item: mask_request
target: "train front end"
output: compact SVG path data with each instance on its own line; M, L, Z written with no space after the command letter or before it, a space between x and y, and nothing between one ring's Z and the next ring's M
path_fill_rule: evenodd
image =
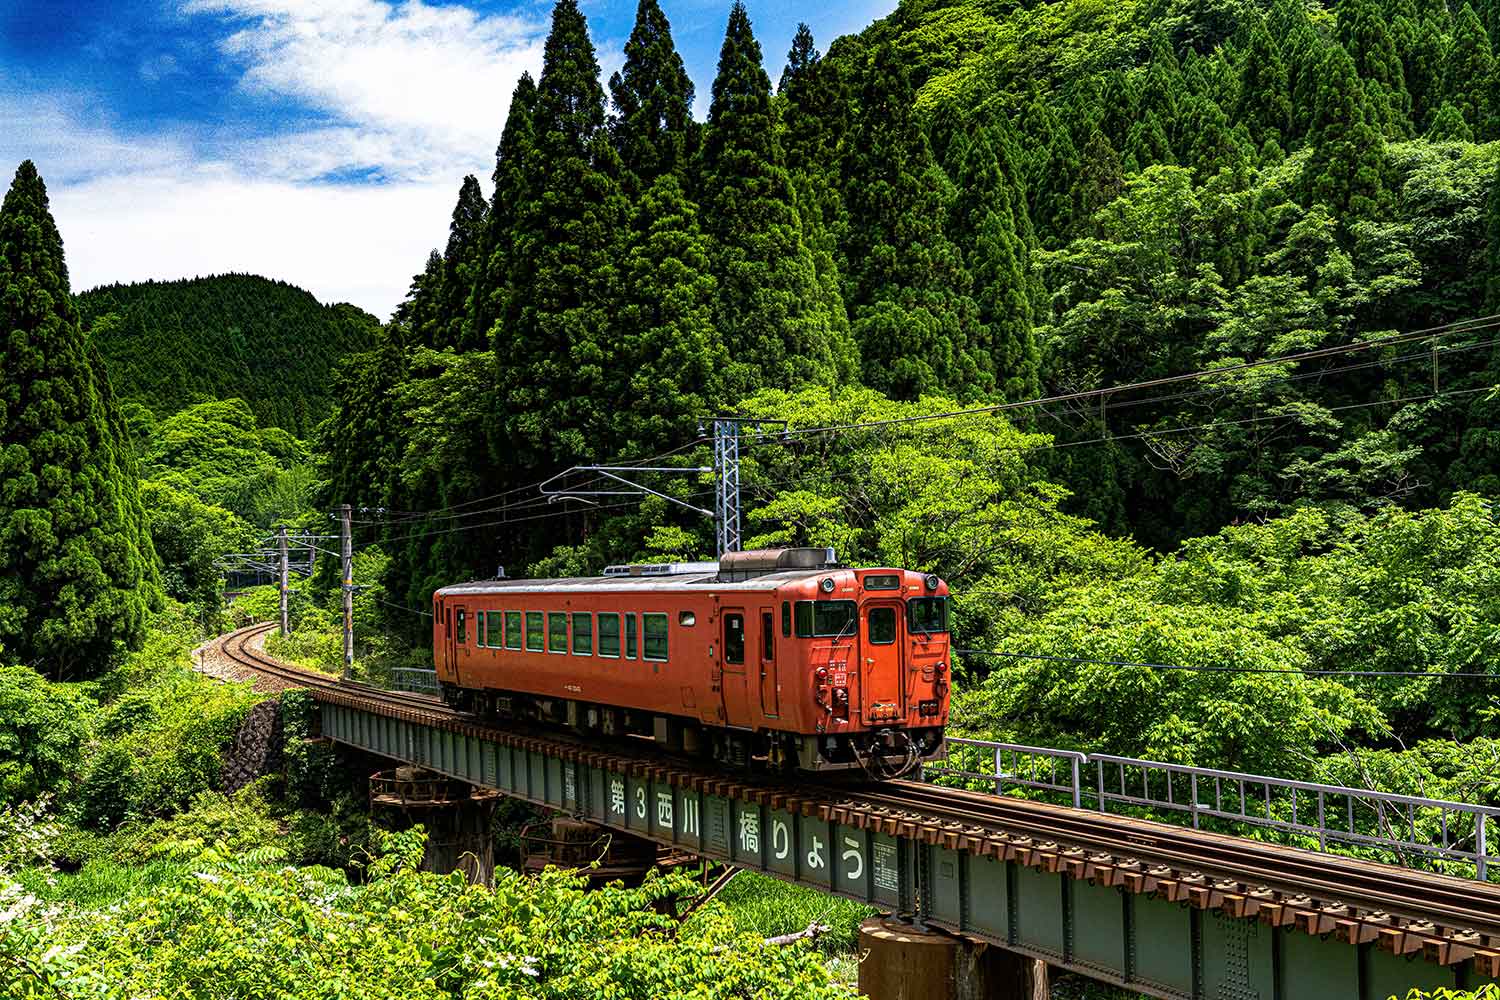
M808 681L808 720L823 765L848 767L878 779L901 776L942 753L944 728L948 719L950 686L950 595L946 584L936 575L884 568L833 570L790 586L790 631L800 646Z

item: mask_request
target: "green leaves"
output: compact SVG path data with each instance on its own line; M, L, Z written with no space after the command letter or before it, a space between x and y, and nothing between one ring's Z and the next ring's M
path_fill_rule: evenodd
M139 499L134 456L104 372L91 357L77 323L59 234L50 213L46 190L31 161L22 163L0 210L0 325L6 333L6 350L0 354L0 457L0 641L9 656L58 677L101 673L124 648L140 646L148 614L161 603L158 568Z
M460 877L419 872L424 839L420 829L387 837L368 869L369 881L358 888L326 869L263 868L244 857L202 860L193 874L105 910L50 914L22 901L0 925L0 985L16 991L27 978L81 1000L123 1000L132 996L188 994L212 981L217 996L260 1000L496 998L654 997L714 1000L748 996L816 999L853 996L847 989L831 985L816 953L804 947L768 948L755 936L736 932L719 903L710 903L685 930L651 906L665 896L689 897L701 890L682 875L654 877L638 888L586 891L581 876L552 870L530 878L500 869L493 889L469 885ZM0 891L0 907L12 904Z

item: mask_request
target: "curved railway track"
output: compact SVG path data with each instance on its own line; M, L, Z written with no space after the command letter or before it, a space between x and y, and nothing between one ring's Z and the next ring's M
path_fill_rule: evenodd
M1500 976L1500 885L1470 880L1125 817L909 781L869 785L800 784L712 771L701 762L668 757L648 744L602 752L597 744L556 732L500 730L451 709L433 696L379 689L282 663L250 644L275 624L259 624L221 637L216 644L233 661L284 686L308 687L321 699L542 749L567 759L601 761L616 770L663 776L672 783L744 798L854 826L875 829L983 857L1011 861L1132 892L1157 894L1178 902L1362 944L1374 941L1399 954L1423 952L1432 960L1448 964L1474 958Z

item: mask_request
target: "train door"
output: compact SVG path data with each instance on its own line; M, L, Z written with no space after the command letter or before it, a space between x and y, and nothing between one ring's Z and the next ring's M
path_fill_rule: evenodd
M724 608L721 613L721 651L722 665L721 688L727 725L745 727L751 724L748 699L746 671L747 655L756 649L749 636L751 631L743 608Z
M776 661L776 638L774 609L770 607L760 607L759 612L760 643L758 643L760 668L760 694L762 714L768 718L779 717L779 682Z
M469 666L468 659L471 654L469 646L470 634L475 626L470 613L465 606L457 604L449 606L450 627L447 631L447 655L456 683L462 686L465 682L463 674Z
M864 606L860 652L863 663L860 687L863 716L866 723L905 715L903 637L904 627L901 602L869 602Z

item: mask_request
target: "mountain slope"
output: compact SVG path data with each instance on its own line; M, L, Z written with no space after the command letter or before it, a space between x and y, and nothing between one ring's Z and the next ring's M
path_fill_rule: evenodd
M91 340L103 358L116 392L123 398L140 403L161 417L208 398L240 397L248 402L261 426L278 426L305 437L329 409L332 368L346 355L369 348L379 321L351 305L324 306L307 292L286 283L250 275L232 274L202 278L105 286L78 295L78 306Z

